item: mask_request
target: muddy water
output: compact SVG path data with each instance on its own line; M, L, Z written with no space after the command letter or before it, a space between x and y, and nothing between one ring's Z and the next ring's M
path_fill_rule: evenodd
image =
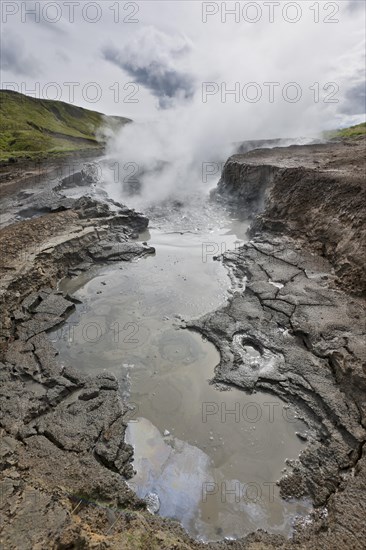
M119 379L123 396L128 398L131 408L126 440L135 447L134 467L137 473L130 483L141 497L147 497L150 509L164 516L178 519L190 534L205 541L242 536L258 528L290 535L295 516L309 513L309 504L305 502L285 502L279 496L275 483L285 466L285 460L297 457L304 444L295 434L307 429L277 397L262 393L247 395L236 389L221 392L209 382L220 359L217 350L198 334L184 329L184 320L199 316L220 306L227 300L230 282L226 270L213 257L226 249L233 248L245 238L245 226L204 201L185 207L175 204L148 212L151 232L139 237L156 248L156 255L136 261L97 269L72 281L64 280L61 286L83 301L66 325L52 336L63 363L73 365L93 375L106 369ZM245 354L256 362L256 350L246 345Z

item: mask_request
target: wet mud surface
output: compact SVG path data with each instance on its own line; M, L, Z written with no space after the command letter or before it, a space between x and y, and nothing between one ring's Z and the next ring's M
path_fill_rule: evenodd
M290 538L258 531L240 539L203 544L190 538L179 524L150 513L145 507L155 508L157 502L141 500L127 485L133 474L133 449L128 442L129 409L115 375L106 371L90 376L75 366L60 365L47 333L63 325L78 305L78 300L57 289L57 282L66 275L80 275L97 263L128 261L154 252L151 247L130 238L147 228L147 219L126 208L89 199L74 199L60 210L2 228L0 238L5 260L2 265L1 382L1 542L5 548L234 548L364 548L364 523L366 484L365 431L365 306L361 278L362 233L365 216L356 187L360 185L360 143L335 145L332 154L341 156L330 169L334 183L328 185L329 201L317 203L318 213L325 215L313 218L314 196L307 194L309 161L295 158L294 167L283 166L289 192L299 193L304 185L304 197L297 210L290 201L290 193L276 194L282 180L276 178L274 188L263 183L263 205L252 225L252 239L237 249L217 255L231 276L232 293L227 302L197 319L186 321L186 327L205 336L221 354L212 379L218 389L230 386L243 395L244 402L254 392L270 393L290 405L308 426L298 433L305 446L299 458L291 461L278 486L283 498L309 498L315 505L314 513L302 519ZM240 158L241 171L245 174L256 161ZM237 185L245 188L248 180L234 170ZM334 227L346 237L334 247ZM313 188L324 183L323 172L318 181L312 173ZM336 198L347 185L341 209ZM152 425L140 423L144 432L154 431ZM269 154L267 164L277 164ZM136 434L142 446L147 440ZM274 201L283 200L282 210ZM317 152L308 149L309 159ZM332 207L336 223L331 224ZM322 233L322 247L316 244ZM296 169L291 180L289 169Z
M311 509L310 502L297 500L291 503L280 498L276 482L282 475L286 459L296 458L307 443L295 434L307 429L278 397L260 392L249 397L239 390L225 386L225 392L210 382L221 357L211 343L203 341L199 333L183 329L189 320L226 303L231 284L224 265L212 260L214 243L218 249L236 248L239 222L225 218L217 207L205 205L206 221L192 201L190 207L180 208L161 223L159 216L150 211L150 233L141 235L156 249L156 255L119 267L110 267L97 271L87 282L84 276L62 281L60 288L69 291L76 290L73 296L82 302L69 317L65 326L50 335L63 365L77 365L86 374L98 374L106 370L117 377L122 395L132 409L126 435L128 441L134 448L133 468L137 471L130 484L141 498L156 498L155 511L163 516L178 519L192 536L208 541L240 537L260 527L272 532L292 533L295 516L307 515ZM194 227L191 219L196 216L199 223ZM187 223L191 230L183 231Z

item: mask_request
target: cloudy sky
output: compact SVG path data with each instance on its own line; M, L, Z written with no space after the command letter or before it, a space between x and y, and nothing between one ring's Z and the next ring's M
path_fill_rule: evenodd
M201 2L197 0L126 2L106 1L96 2L31 1L25 2L3 0L2 5L2 87L13 84L30 95L35 88L37 95L65 100L110 114L127 115L139 120L150 117L179 103L198 101L211 116L213 104L218 117L228 111L238 118L251 110L259 116L258 124L266 126L273 116L277 127L278 112L287 119L306 109L311 119L323 110L322 121L327 122L327 111L339 121L365 112L364 43L365 3L361 0L330 2ZM236 94L224 94L235 89ZM297 86L288 86L293 81Z
M138 166L143 180L143 201L157 201L179 193L191 196L196 187L207 183L202 169L210 163L219 166L236 148L235 143L246 140L274 138L303 138L299 143L321 135L321 131L358 123L365 119L365 6L364 0L318 1L284 1L202 2L198 0L132 1L26 1L2 0L2 65L1 86L39 97L61 100L105 113L130 117L137 123L126 126L109 140L107 154L120 162L119 166ZM219 169L208 183L214 185L219 177Z

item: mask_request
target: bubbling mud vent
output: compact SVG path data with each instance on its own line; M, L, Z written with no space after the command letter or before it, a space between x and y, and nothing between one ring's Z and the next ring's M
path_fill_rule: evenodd
M185 329L185 322L214 310L226 302L230 291L230 280L226 268L214 258L227 249L232 249L246 239L246 225L231 217L222 207L208 203L203 196L193 197L189 205L175 202L154 207L146 213L150 220L150 231L138 237L155 248L156 254L137 261L101 267L61 282L61 289L73 294L80 302L66 324L51 335L63 364L72 364L88 374L96 374L105 370L118 377L123 398L129 402L128 426L125 439L134 447L134 477L128 482L139 496L146 499L150 511L179 521L193 537L206 541L241 537L261 527L269 532L290 535L297 518L309 514L312 505L306 500L286 501L280 497L276 481L287 471L286 460L296 459L305 445L307 427L283 401L272 395L260 392L248 394L236 388L209 384L221 359L215 347L198 333ZM234 343L242 358L242 368L250 377L274 367L281 358L239 332Z

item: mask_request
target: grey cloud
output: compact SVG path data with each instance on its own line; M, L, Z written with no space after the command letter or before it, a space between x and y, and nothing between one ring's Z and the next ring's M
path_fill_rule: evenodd
M2 39L1 57L3 70L6 70L18 75L33 77L38 77L40 74L40 66L36 59L32 55L28 55L25 51L24 44L20 37L19 37L14 34L10 35L5 33Z
M192 76L179 68L185 61L185 56L190 53L191 47L189 41L182 35L172 35L150 26L139 29L121 49L117 49L113 44L103 49L102 53L104 58L126 72L138 83L150 90L153 95L159 99L159 106L164 109L173 106L176 99L190 99L194 93L194 82Z
M366 113L366 81L363 81L356 84L350 89L346 92L344 102L342 106L342 112L346 114L353 115L358 115Z
M349 0L348 2L347 9L350 11L357 11L357 10L365 7L364 4L364 0Z
M141 67L137 67L127 59L124 59L122 54L113 48L104 48L103 53L104 58L127 72L133 78L135 82L144 86L150 90L159 100L159 106L164 109L172 106L174 98L178 96L188 99L192 97L194 92L193 80L191 76L168 67L163 62L153 61L147 63Z
M57 22L58 16L57 12L54 11L53 14L44 11L42 8L47 8L47 3L44 7L40 2L39 17L30 16L27 18L27 22L44 28L60 35L64 35L68 34L67 26L67 22L62 15L62 3L59 8L61 17ZM28 9L31 14L35 8L34 2L29 0L25 0L25 6L23 9L23 13L27 13ZM49 2L48 5L50 8L52 3L55 7L57 2ZM52 20L48 19L48 18L52 17Z
M55 54L59 60L63 62L63 63L70 64L71 60L69 56L66 54L64 50L57 50L56 49Z
M54 23L48 21L44 19L40 19L40 20L37 24L41 25L44 28L59 35L67 35L68 33L66 26L66 23L62 20L59 21Z

